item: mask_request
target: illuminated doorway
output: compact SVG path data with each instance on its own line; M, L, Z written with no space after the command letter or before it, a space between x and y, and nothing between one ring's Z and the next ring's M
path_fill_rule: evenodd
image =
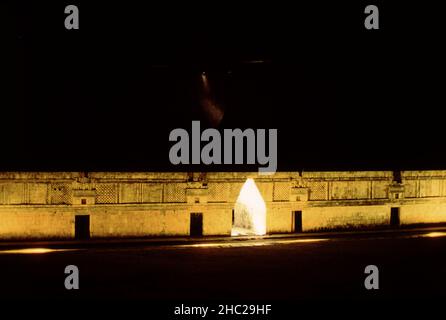
M236 201L234 210L233 211L233 224L231 234L232 236L241 235L262 235L266 234L266 205L253 179L248 178L242 187L239 195Z

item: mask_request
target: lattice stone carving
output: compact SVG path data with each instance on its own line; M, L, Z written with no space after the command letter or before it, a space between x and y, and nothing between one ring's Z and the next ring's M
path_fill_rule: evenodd
M327 182L323 181L313 181L308 183L309 189L310 187L309 198L311 200L327 200Z
M273 192L274 196L274 201L289 201L290 199L290 190L291 186L290 182L275 182L274 185L274 190Z
M228 201L230 189L229 187L229 183L209 183L208 188L209 192L208 197L208 201L211 202L223 202Z
M164 186L164 202L186 202L186 196L185 189L186 185L185 184L177 183L166 183Z
M71 185L67 183L52 183L50 187L50 194L51 204L71 204L72 196L72 192Z
M101 183L95 185L96 191L96 203L101 204L112 204L117 203L117 193L118 193L116 184L110 183Z

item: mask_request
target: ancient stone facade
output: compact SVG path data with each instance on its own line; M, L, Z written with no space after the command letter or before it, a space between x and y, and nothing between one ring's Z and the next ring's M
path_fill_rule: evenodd
M188 236L191 231L191 214L199 212L202 218L201 225L203 235L231 235L233 209L241 187L248 178L253 178L265 202L267 210L267 233L289 233L297 231L309 231L330 229L446 222L446 171L404 171L397 174L390 171L363 171L359 172L279 172L267 176L256 173L232 172L204 173L192 173L60 172L45 173L19 172L0 173L0 239L20 239L75 238L77 224L88 223L87 231L91 237Z

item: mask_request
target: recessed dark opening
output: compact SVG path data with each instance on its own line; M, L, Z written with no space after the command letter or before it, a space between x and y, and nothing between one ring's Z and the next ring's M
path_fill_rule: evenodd
M75 216L75 239L80 240L85 240L90 238L90 219L89 215L79 215Z
M390 224L393 227L399 227L400 225L400 208L396 207L392 207L391 209Z
M294 231L295 233L299 233L302 232L302 211L294 211Z
M190 220L190 236L202 236L203 234L203 217L202 213L191 213Z

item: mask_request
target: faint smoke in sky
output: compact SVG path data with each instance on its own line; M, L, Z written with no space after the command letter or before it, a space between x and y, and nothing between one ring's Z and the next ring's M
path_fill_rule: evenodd
M201 74L200 85L200 94L199 103L208 123L213 127L217 127L222 120L224 115L224 111L222 107L217 104L215 98L213 98L209 82L208 76L204 72Z

